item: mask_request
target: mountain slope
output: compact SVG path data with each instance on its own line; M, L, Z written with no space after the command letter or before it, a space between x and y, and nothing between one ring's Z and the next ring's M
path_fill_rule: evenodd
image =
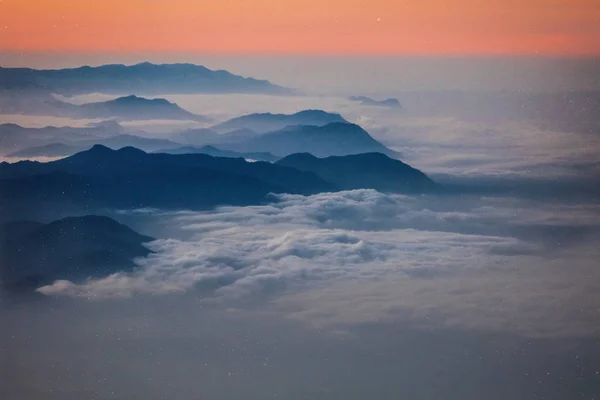
M429 192L435 189L435 183L422 172L398 160L392 159L381 153L368 153L336 157L319 158L307 153L289 155L275 163L305 171L313 172L324 179L335 184L342 189L373 189L384 192L407 193L418 193Z
M0 89L15 90L38 88L55 93L70 95L88 93L135 93L139 94L184 93L254 93L277 94L294 94L292 90L275 85L267 81L238 76L223 70L211 70L204 67L191 64L154 64L146 62L128 66L120 64L106 65L95 67L85 66L77 68L52 70L40 70L25 68L0 68Z
M342 123L347 122L341 115L320 110L306 110L293 114L279 114L263 113L253 114L237 117L214 126L210 129L220 132L228 132L239 129L249 129L258 133L263 133L282 129L291 125L306 125L321 126L336 122Z
M285 156L295 153L310 153L318 157L339 156L369 152L379 152L394 157L399 157L398 153L386 147L372 137L358 125L346 123L333 123L323 126L291 126L278 131L267 133L260 136L226 146L225 148L242 152L268 152L278 156Z
M81 280L91 277L107 276L118 271L135 267L132 259L148 255L150 251L142 244L152 241L152 238L139 234L126 226L106 217L96 216L84 216L67 218L47 224L31 222L13 222L0 225L0 266L1 286L10 291L19 290L32 290L60 279L73 280Z

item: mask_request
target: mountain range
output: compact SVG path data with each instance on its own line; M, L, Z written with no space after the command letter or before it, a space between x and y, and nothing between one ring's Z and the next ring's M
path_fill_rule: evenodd
M224 204L239 205L263 203L269 193L284 193L309 194L336 190L335 185L325 181L314 174L267 162L247 162L241 158L223 158L200 154L171 155L167 154L149 154L130 146L116 151L97 144L91 149L60 160L44 163L28 161L13 163L0 163L0 211L20 210L26 213L28 208L40 208L42 204L59 204L64 207L73 206L94 212L107 208L129 209L147 207L171 209L204 209Z
M316 159L309 154L291 156L276 163L262 162L248 162L242 158L213 157L205 154L189 154L173 155L161 153L149 154L132 147L113 150L98 144L91 149L60 160L44 163L29 161L0 164L0 220L5 220L11 215L29 215L32 210L43 210L58 206L63 212L73 209L94 213L107 209L132 209L137 208L190 209L202 210L220 205L239 205L260 204L266 201L268 193L287 193L307 195L353 188L371 188L396 192L426 192L431 190L431 181L422 173L398 161L381 154L374 154Z
M30 291L58 280L80 281L90 277L103 277L119 271L130 270L135 267L133 259L146 256L151 252L143 244L154 240L150 237L142 235L107 217L97 216L67 217L47 224L28 221L19 221L0 224L0 288L10 292Z
M258 93L283 95L294 94L294 91L271 83L265 80L259 80L235 75L223 70L211 70L202 66L191 64L154 64L145 62L140 64L130 65L115 64L92 67L88 66L66 69L44 70L25 68L0 68L0 89L11 90L41 90L53 93L71 95L90 93L111 93L162 94L191 93Z

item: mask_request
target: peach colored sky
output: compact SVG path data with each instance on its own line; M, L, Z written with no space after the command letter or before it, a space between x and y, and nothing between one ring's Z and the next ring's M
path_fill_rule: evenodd
M120 52L137 51L176 52L186 51L238 53L393 54L505 54L600 55L600 0L452 0L215 0L211 1L193 0L0 0L0 50L19 51L53 51Z

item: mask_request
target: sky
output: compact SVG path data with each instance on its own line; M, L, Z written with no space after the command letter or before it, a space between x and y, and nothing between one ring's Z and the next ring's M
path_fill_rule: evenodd
M492 2L485 0L369 0L252 0L225 0L221 1L187 0L114 0L92 1L70 0L0 0L0 51L47 52L189 52L297 54L408 54L412 55L483 54L600 55L600 3L595 0L541 0Z

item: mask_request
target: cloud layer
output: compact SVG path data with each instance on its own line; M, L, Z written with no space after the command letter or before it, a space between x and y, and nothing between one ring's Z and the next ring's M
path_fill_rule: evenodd
M167 215L193 235L189 241L166 239L154 241L148 245L156 253L138 261L139 269L131 274L117 274L79 284L63 281L39 289L43 293L97 298L114 297L127 297L137 293L155 294L185 291L198 287L214 291L218 295L235 297L256 291L269 291L290 285L345 279L386 279L388 275L401 276L443 273L460 269L507 263L501 256L532 254L538 246L512 237L483 232L482 226L507 217L499 210L479 206L469 212L459 210L441 211L422 207L418 198L382 194L370 189L310 196L284 195L274 196L272 205L250 207L223 207L214 212L202 213L181 212ZM431 199L436 203L444 199Z

